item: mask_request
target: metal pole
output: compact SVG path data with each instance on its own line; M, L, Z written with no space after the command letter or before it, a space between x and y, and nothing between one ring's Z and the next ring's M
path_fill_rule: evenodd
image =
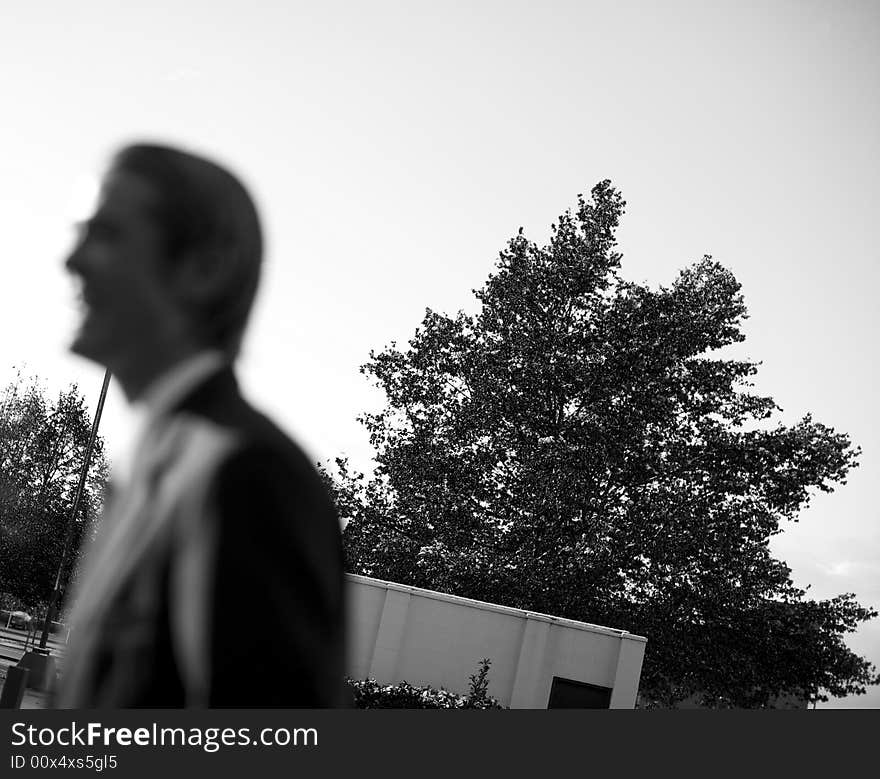
M54 619L60 600L62 575L72 543L76 519L88 472L92 453L111 375L108 368L105 373L97 407L81 470L72 508L68 522L62 553L57 572L52 594L47 611L40 642L40 649L45 649L47 642L51 623Z

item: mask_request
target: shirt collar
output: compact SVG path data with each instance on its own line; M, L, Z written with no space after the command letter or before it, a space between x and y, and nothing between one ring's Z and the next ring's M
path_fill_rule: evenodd
M152 421L172 409L206 378L221 369L227 363L221 351L205 350L179 363L153 381L132 405L134 411L144 419Z
M223 368L227 361L221 351L207 350L198 353L176 365L153 381L139 397L130 404L132 431L127 443L114 458L112 469L113 473L113 483L121 490L131 480L137 462L142 455L150 433L158 419L171 410L202 382L211 375Z

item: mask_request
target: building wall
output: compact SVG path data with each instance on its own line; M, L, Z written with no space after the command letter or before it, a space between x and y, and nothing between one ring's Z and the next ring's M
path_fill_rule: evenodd
M432 685L465 694L481 658L490 657L489 693L510 708L547 708L553 676L612 689L610 708L634 708L646 639L623 631L500 606L349 574L347 578L349 617L349 645L348 674L353 678L373 678L387 684L405 681L415 685Z

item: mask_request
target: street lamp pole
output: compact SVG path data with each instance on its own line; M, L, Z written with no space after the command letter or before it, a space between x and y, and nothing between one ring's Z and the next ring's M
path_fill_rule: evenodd
M80 504L90 464L93 449L111 376L109 368L105 373L97 407L85 453L70 515L68 520L61 558L57 571L53 590L48 607L39 645L41 650L45 650L51 624L54 619L60 603L62 578L65 565L70 552Z

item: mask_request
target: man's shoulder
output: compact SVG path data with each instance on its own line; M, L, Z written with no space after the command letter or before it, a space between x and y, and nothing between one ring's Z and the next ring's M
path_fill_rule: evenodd
M190 483L206 480L219 482L221 487L252 484L269 485L280 489L301 491L305 488L321 490L323 484L316 466L297 443L268 418L255 411L253 417L244 424L229 424L187 413L176 415L169 428L169 435L172 439L166 471L185 474Z
M176 417L189 423L193 430L203 428L216 431L219 436L235 442L235 456L239 459L263 459L286 462L291 467L308 471L313 469L301 447L269 417L252 406L241 394L232 371L227 369L211 377L186 398L174 412Z
M322 524L337 515L328 490L317 468L300 446L269 417L252 406L242 395L232 370L227 368L209 378L186 397L173 412L175 424L182 430L176 471L181 478L187 473L190 486L181 486L180 492L212 496L220 512L242 512L257 513L262 508L267 516L272 513L289 514L295 509Z
M257 542L245 540L256 533L262 547L267 544L288 550L308 546L327 550L325 556L336 555L339 530L338 516L331 495L317 469L300 447L266 416L252 410L245 419L237 415L235 425L185 412L175 416L174 425L180 430L179 447L166 470L163 482L164 492L183 526L208 521L225 541L223 559L233 557Z
M235 479L237 474L246 473L251 480L263 482L276 479L288 489L295 487L291 479L299 483L307 482L317 487L320 481L316 468L301 447L271 420L254 410L255 418L247 425L224 428L235 443L226 453L218 479Z

